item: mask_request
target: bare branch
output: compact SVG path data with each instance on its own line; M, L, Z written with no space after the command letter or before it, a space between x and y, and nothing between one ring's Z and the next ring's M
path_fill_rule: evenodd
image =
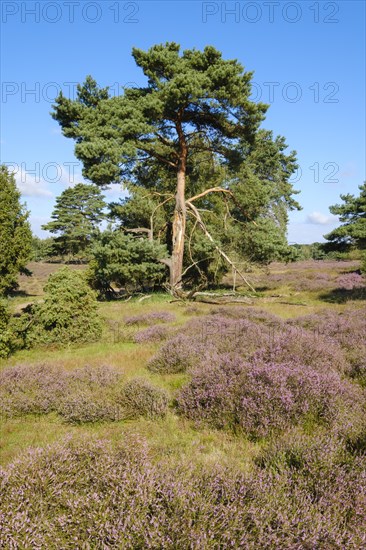
M233 193L229 190L223 189L224 188L214 187L216 188L211 188L189 199L190 203L191 202L208 194L208 193L215 192L221 192L226 194L229 195L232 199L234 203L241 211L244 215L246 215L245 213L236 199ZM257 224L254 220L250 221L256 226L258 225Z
M215 187L206 190L199 194L189 199L190 203L191 202L200 198L210 193L215 192L219 192L228 194L233 197L233 193L229 190L224 189L219 187Z
M235 265L226 254L226 253L222 251L220 247L216 244L213 238L207 229L203 221L197 208L188 200L186 202L187 206L191 209L198 222L199 225L208 239L212 242L215 248L219 253L226 261L237 273L241 278L254 293L256 291L251 284L241 272L237 268Z
M168 266L170 269L171 265L171 258L166 258L168 259L160 259L159 262L163 264Z
M154 216L157 210L166 203L175 198L173 197L175 196L169 196L169 197L155 207L151 214L150 219L150 227L151 235L153 235L153 231L154 229L153 225L154 221Z

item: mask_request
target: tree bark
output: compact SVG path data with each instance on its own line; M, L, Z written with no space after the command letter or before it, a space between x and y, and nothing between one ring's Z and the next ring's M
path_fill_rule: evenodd
M183 268L184 246L186 226L186 215L185 192L185 161L180 168L177 175L177 185L176 200L172 228L173 232L172 241L172 257L170 273L170 284L173 289L180 289L182 286L182 274Z
M176 124L176 126L179 142L179 157L177 175L177 185L175 199L175 207L172 226L172 258L170 272L170 284L172 291L182 288L182 279L184 252L184 248L186 225L186 203L185 198L186 170L188 149L180 119Z

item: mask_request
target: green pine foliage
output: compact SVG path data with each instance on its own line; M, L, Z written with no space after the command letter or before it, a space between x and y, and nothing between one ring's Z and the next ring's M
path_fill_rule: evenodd
M90 261L88 278L92 285L103 296L116 295L115 288L126 288L131 291L157 286L165 280L166 268L160 261L166 257L167 253L166 247L156 242L126 234L119 230L114 231L109 229L102 233L95 241L90 251Z
M60 255L69 255L73 256L84 254L93 238L98 234L99 229L99 225L105 216L103 211L106 206L103 196L98 186L79 183L73 187L70 187L63 191L60 196L56 199L56 204L50 219L53 220L42 226L42 228L56 235L52 247L53 253L57 253Z
M344 204L338 204L334 205L329 208L331 213L337 215L342 223L342 225L332 231L328 234L324 236L329 242L329 247L341 249L345 249L351 246L355 246L361 249L366 249L366 181L359 186L360 192L359 196L348 194L340 196Z
M21 195L16 186L14 175L10 173L6 166L0 165L0 295L7 294L17 287L17 282L19 273L27 273L26 266L31 257L32 251L31 245L32 241L32 234L28 218L29 214L25 207L21 202Z
M27 334L27 345L32 346L42 344L60 344L83 343L96 341L101 336L102 324L98 312L98 306L95 293L89 286L83 273L65 267L50 276L44 289L45 293L44 301L31 307L29 315L29 328Z
M7 358L11 354L12 350L12 334L9 328L10 314L7 302L3 299L0 299L0 358Z

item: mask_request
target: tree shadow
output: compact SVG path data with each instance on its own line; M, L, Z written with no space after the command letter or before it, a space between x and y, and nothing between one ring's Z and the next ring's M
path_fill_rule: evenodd
M351 289L337 288L325 293L320 294L319 297L322 300L328 303L336 303L340 304L345 303L349 301L366 300L366 286L361 288L355 288Z

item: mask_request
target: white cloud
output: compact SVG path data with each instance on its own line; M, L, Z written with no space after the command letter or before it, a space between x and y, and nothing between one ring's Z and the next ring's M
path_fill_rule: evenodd
M51 234L51 233L42 229L42 226L50 221L49 217L41 216L37 216L31 215L29 219L31 224L33 234L34 234L41 238L46 238L52 235Z
M22 169L20 169L14 173L17 186L23 196L28 197L47 197L49 198L54 196L52 192L47 188L47 183L41 178L26 171Z
M337 216L322 214L324 213L314 211L306 216L306 223L318 225L329 225L337 222L338 220Z

